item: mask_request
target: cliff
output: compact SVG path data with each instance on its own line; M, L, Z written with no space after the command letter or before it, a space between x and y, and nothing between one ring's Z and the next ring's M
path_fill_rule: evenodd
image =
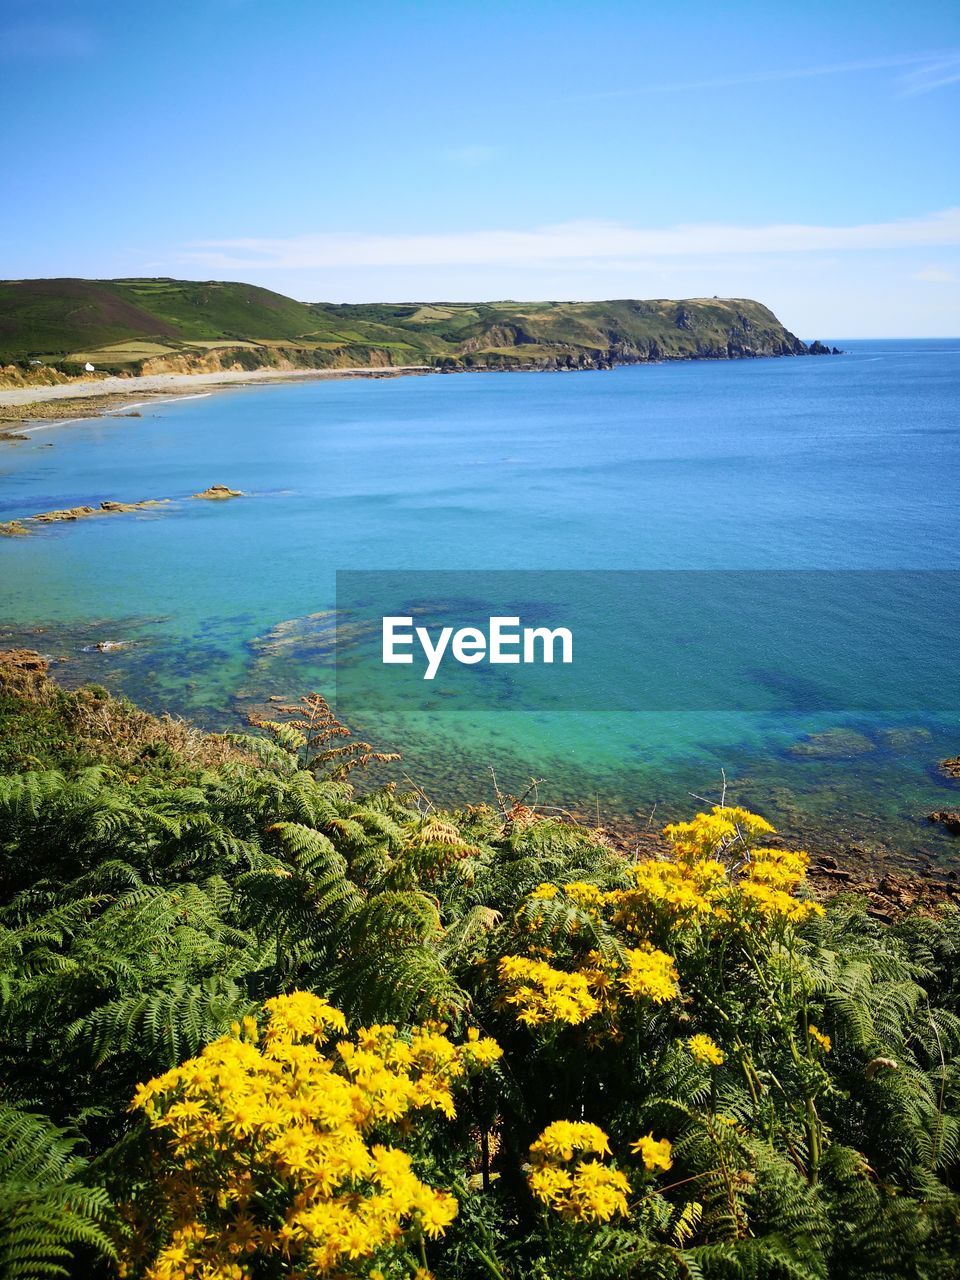
M445 369L576 369L675 359L725 359L825 353L821 343L807 347L763 305L750 299L624 300L597 302L347 304L303 303L258 287L238 283L139 279L100 281L63 279L0 282L0 365L10 366L6 380L47 381L59 374L77 376L89 362L97 372L138 373L208 371L212 369L383 367L416 365Z

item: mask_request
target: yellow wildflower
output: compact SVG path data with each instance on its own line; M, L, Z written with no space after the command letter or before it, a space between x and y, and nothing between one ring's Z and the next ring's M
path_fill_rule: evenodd
M688 1038L687 1044L692 1056L699 1064L722 1065L725 1060L725 1054L707 1034L696 1034Z
M469 1070L489 1064L501 1056L497 1043L474 1032L463 1047L451 1043L437 1023L416 1028L405 1038L392 1026L371 1026L325 1051L324 1040L348 1032L342 1012L310 993L298 992L268 1001L266 1032L243 1024L237 1034L209 1044L193 1059L138 1088L132 1106L145 1112L152 1128L169 1139L171 1214L175 1220L185 1204L195 1220L176 1226L146 1273L146 1280L249 1280L235 1259L249 1256L253 1271L274 1270L279 1263L293 1274L329 1274L391 1245L401 1245L408 1230L440 1237L458 1213L457 1200L446 1191L429 1186L418 1177L407 1152L381 1144L368 1145L367 1133L374 1125L404 1120L410 1112L430 1108L454 1116L453 1087ZM283 1221L258 1222L254 1206L274 1201L281 1191L288 1199ZM179 1169L190 1175L186 1189L177 1176ZM205 1219L217 1225L208 1233Z
M631 1151L640 1156L646 1169L651 1172L657 1170L668 1171L672 1166L672 1144L666 1139L656 1140L651 1133L631 1144Z
M600 1005L590 992L587 980L581 973L569 974L554 968L545 962L518 956L505 956L499 961L498 970L501 981L507 990L504 1002L518 1008L517 1020L532 1027L547 1023L560 1022L575 1025L586 1020L598 1012Z
M736 842L748 845L759 836L773 833L774 829L766 820L740 807L715 805L708 814L701 813L689 822L668 825L663 832L671 842L676 856L685 860L694 861L708 857Z
M609 1154L610 1150L608 1137L600 1127L588 1122L555 1121L548 1126L530 1148L532 1158L536 1160L553 1159L568 1161L572 1159L575 1151L600 1154Z
M678 995L678 976L672 956L649 946L637 949L629 949L624 953L628 965L618 979L619 985L633 998L648 998L654 1003L664 1003Z
M609 1155L609 1141L605 1132L596 1125L586 1122L557 1121L547 1127L530 1147L532 1169L528 1176L530 1189L535 1198L572 1221L608 1221L616 1214L626 1215L629 1183L624 1174L596 1158L583 1158Z
M553 899L559 894L559 889L557 885L548 882L544 882L531 892L530 899L548 901Z
M628 1211L626 1196L629 1192L629 1182L624 1174L597 1161L591 1160L579 1164L573 1177L572 1185L562 1209L572 1219L580 1221L609 1221L615 1214L626 1215Z
M830 1036L820 1031L812 1022L807 1028L809 1036L818 1044L824 1053L829 1053L832 1046L832 1042Z

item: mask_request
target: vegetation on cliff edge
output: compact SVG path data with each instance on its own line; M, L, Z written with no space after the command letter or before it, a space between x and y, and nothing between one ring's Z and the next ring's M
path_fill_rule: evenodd
M42 374L30 361L77 374L89 360L100 370L136 373L215 368L394 366L521 369L598 367L651 360L805 354L810 349L784 327L769 309L751 299L619 300L600 302L530 302L370 304L305 304L259 287L239 283L143 279L109 280L53 279L0 282L0 364L19 362L30 376Z

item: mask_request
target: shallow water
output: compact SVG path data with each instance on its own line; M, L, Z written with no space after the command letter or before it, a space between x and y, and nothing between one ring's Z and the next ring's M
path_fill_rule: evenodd
M177 498L158 512L51 526L29 539L0 539L0 615L6 633L42 649L70 659L59 671L68 679L93 678L154 707L179 711L211 726L236 723L267 696L330 688L331 672L309 616L331 610L337 569L960 569L954 478L960 463L960 341L846 342L843 357L660 365L575 374L465 375L257 386L144 408L142 419L102 418L44 430L27 442L0 445L0 520L110 498ZM960 801L959 789L936 775L936 760L960 752L960 714L932 700L894 715L710 711L566 713L433 709L365 720L362 707L349 708L378 745L402 747L405 770L441 800L491 794L490 766L504 789L516 791L537 775L541 801L624 820L657 808L656 820L688 810L691 791L714 793L723 768L737 796L807 839L821 831L867 850L949 858L958 843L925 822L927 811ZM802 736L840 725L861 734L815 755L795 754ZM227 503L191 502L188 495L217 482L243 489L251 497ZM107 653L83 651L102 639L136 642ZM770 604L787 616L794 603L786 592Z

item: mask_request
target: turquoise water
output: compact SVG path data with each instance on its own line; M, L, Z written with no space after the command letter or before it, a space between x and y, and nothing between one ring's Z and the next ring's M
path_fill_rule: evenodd
M143 407L143 418L108 417L38 430L28 442L0 445L0 520L108 498L176 498L159 512L51 526L30 539L0 539L0 616L6 636L32 643L65 659L63 679L91 678L212 726L234 723L269 696L331 687L321 637L338 569L960 569L955 477L960 471L960 341L846 342L843 357L672 364L573 374L472 374L256 386ZM362 708L350 709L376 744L403 749L406 769L441 800L489 794L491 765L502 788L516 790L537 775L542 802L600 813L608 821L684 812L692 791L713 793L723 768L740 798L760 806L787 830L897 855L947 857L957 844L924 822L925 813L960 799L933 767L940 757L960 751L960 715L944 710L891 717L707 712L562 714L432 710L364 723ZM840 726L860 734L811 756L791 750L804 735ZM227 504L189 501L190 493L223 482L251 496ZM135 642L110 653L83 651L102 639ZM773 607L790 611L787 592Z

